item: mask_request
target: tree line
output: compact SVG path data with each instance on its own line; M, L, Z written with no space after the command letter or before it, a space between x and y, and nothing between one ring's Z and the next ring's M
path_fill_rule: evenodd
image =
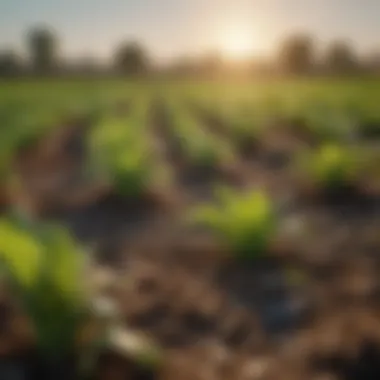
M224 74L231 71L242 70L250 74L287 75L352 75L368 73L380 73L380 53L360 58L351 42L343 40L332 41L325 49L322 54L317 52L316 43L312 36L299 34L290 36L280 43L275 56L265 61L257 59L247 59L244 65L231 64L225 61L219 52L207 53L200 57L182 57L175 60L165 69L160 69L155 65L146 48L136 41L129 41L122 43L115 48L112 61L108 66L102 66L92 58L88 58L72 63L63 60L59 55L59 37L49 29L39 27L31 30L28 34L26 41L28 56L27 60L22 60L14 50L0 50L0 77L13 77L23 75L37 75L41 76L58 75L91 75L112 74L132 76L158 73L170 75L211 75Z

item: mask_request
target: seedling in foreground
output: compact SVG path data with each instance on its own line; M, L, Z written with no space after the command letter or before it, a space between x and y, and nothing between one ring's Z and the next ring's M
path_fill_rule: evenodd
M66 231L55 226L33 226L28 222L13 218L0 220L0 252L1 268L13 289L14 294L18 296L35 332L36 348L46 378L62 379L73 378L83 379L90 375L95 366L98 355L103 348L108 348L135 362L139 368L155 370L161 361L161 350L148 340L125 328L123 321L119 321L117 305L110 299L104 299L96 295L96 290L91 288L86 271L90 268L84 254L76 249L74 242Z
M53 226L35 227L8 220L1 220L0 225L0 255L3 273L7 276L16 296L18 296L25 311L30 320L35 333L37 351L46 368L46 372L54 372L58 369L75 363L67 363L76 352L76 343L81 330L90 319L90 307L86 288L83 284L85 264L84 256L75 247L69 235L63 230ZM84 356L89 352L83 352Z

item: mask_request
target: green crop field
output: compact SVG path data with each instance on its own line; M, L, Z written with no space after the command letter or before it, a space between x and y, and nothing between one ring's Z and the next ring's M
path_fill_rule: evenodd
M51 372L58 371L74 351L93 369L105 365L99 357L106 350L130 359L127 364L149 376L132 378L175 378L180 361L188 374L206 358L214 361L216 348L235 355L225 379L245 379L242 371L252 367L253 353L273 363L268 379L282 379L278 375L285 367L290 379L311 379L330 370L312 368L306 377L298 377L307 357L328 356L323 333L341 345L367 336L378 340L378 308L380 232L380 79L316 79L248 81L83 80L8 81L0 84L0 205L2 212L0 227L0 252L3 274L8 281L1 302L14 313L7 319L18 320L0 340L4 355L16 355L26 346L36 347L49 360ZM345 329L354 318L362 318L365 328L355 330ZM293 347L286 356L281 349L282 338ZM336 315L344 321L334 330ZM261 375L267 366L259 364L256 369ZM191 357L194 363L174 359ZM22 311L12 300L21 300ZM158 376L165 368L168 377ZM33 336L25 326L33 326Z

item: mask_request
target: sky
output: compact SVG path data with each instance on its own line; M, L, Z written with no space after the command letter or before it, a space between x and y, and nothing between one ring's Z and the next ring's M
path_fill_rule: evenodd
M295 32L308 32L313 34L321 44L337 38L347 38L354 42L360 52L380 48L380 0L0 0L0 49L12 48L21 53L25 51L25 38L28 28L40 24L53 27L60 38L60 47L63 55L70 57L84 56L88 55L106 59L111 56L116 46L122 41L136 39L143 43L158 62L165 62L176 56L199 53L205 50L225 50L238 44L245 45L253 55L269 55L274 52L278 42L288 35Z

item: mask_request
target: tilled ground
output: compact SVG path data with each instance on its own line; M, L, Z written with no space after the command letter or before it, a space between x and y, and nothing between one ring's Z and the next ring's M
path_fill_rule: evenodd
M209 199L210 176L183 170L181 158L162 118L155 114L155 138L159 140L160 159L173 167L177 188L173 190L174 206L159 196L152 196L132 203L115 196L107 185L84 180L85 128L80 125L66 127L20 157L15 168L20 175L23 193L13 195L21 208L54 217L68 226L82 243L92 244L100 262L118 272L118 289L115 295L120 303L126 324L153 337L165 352L165 362L156 377L168 379L378 379L380 358L380 198L376 195L368 199L337 197L333 201L300 194L287 164L288 144L283 148L284 137L277 143L267 143L258 155L242 158L244 167L235 168L244 187L247 183L267 188L281 206L281 225L278 242L273 246L273 257L260 259L252 265L230 262L224 248L206 234L186 229L178 217L188 204ZM221 174L217 180L227 179Z

